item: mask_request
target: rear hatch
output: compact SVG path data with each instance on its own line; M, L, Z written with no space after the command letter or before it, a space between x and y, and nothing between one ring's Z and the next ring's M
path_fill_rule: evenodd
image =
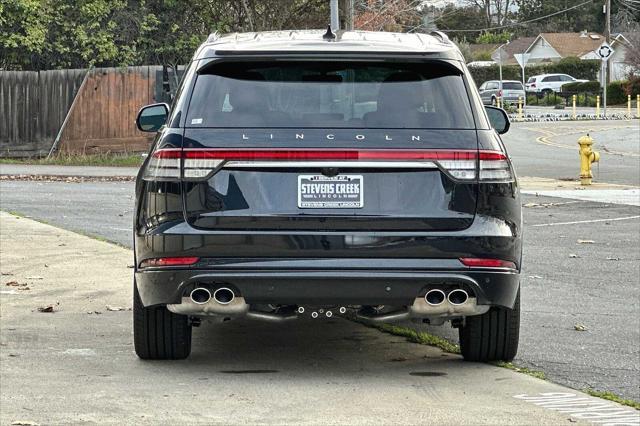
M288 60L264 62L247 60L240 62L211 62L198 72L186 119L182 157L185 211L189 223L196 228L216 230L263 231L450 231L468 228L474 219L478 189L477 167L481 160L491 160L492 153L480 153L468 95L460 70L444 62L382 62L323 60Z
M524 95L524 90L522 84L517 82L504 82L502 86L503 97L508 98L516 98Z

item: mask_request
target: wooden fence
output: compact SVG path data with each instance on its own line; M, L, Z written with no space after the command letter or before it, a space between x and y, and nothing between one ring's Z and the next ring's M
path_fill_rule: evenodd
M58 70L38 72L20 71L0 71L0 156L26 156L39 154L48 151L61 125L79 87L87 71L74 69L72 70Z
M40 156L48 153L59 132L60 136L56 151L63 153L85 154L111 152L131 152L147 150L153 136L136 130L134 119L141 106L156 102L170 102L171 93L175 93L176 85L172 74L163 73L162 66L141 66L124 68L101 68L88 70L60 70L36 72L24 72L0 71L0 157Z

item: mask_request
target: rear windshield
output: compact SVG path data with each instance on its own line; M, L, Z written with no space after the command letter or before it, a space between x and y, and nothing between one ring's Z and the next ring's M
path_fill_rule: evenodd
M513 82L504 82L503 85L503 89L508 90L523 90L522 84L521 83Z
M459 71L445 63L394 64L358 62L316 62L223 63L213 64L198 75L191 99L186 122L187 127L242 128L444 128L473 129L474 123L463 79Z

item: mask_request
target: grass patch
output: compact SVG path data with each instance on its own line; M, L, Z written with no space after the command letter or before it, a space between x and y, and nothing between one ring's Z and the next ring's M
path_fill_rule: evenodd
M640 402L628 399L625 399L611 392L605 391L599 391L591 389L585 389L584 392L592 396L608 400L627 406L640 410Z
M513 371L528 375L542 380L546 380L546 376L545 376L544 372L530 369L525 367L519 367L510 362L496 361L498 362L493 362L493 365L509 369Z
M439 348L445 352L457 354L460 354L460 350L458 345L454 344L443 338L429 334L430 333L416 331L412 329L405 327L396 326L388 324L372 324L368 322L360 321L359 322L370 327L376 328L381 331L394 335L405 337L409 342L432 346Z
M66 154L60 154L47 158L30 158L26 159L0 158L0 164L17 164L40 165L80 166L98 166L121 167L139 167L144 160L139 153L133 154L118 154L104 153L102 154L76 155Z

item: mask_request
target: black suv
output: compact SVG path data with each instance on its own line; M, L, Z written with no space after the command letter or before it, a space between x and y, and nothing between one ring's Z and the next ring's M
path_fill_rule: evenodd
M286 321L304 316L323 318L339 315L381 322L407 320L437 324L449 321L459 329L461 351L466 360L510 360L516 355L519 331L519 273L521 266L522 224L519 191L513 169L499 134L508 131L509 121L502 109L484 107L458 49L442 34L402 34L369 32L289 31L210 36L190 62L172 107L159 103L142 108L136 120L139 130L158 133L136 183L134 319L135 350L142 359L178 359L187 357L191 349L191 328L204 317L222 321L242 317L271 321Z

